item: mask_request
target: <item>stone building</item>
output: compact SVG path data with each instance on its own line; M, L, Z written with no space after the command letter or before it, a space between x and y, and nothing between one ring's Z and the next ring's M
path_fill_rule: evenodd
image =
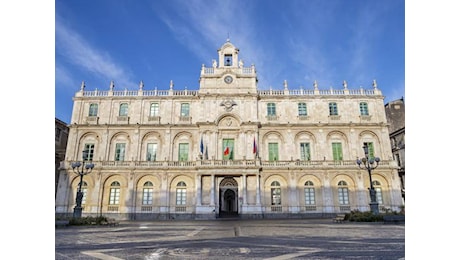
M60 172L60 168L61 162L65 161L65 157L67 142L69 131L67 124L57 118L55 118L55 196L56 194L59 180Z
M390 102L385 105L385 109L388 125L389 123L389 133L393 157L397 164L398 168L398 173L400 180L401 184L401 188L402 198L405 199L405 106L404 99L402 98Z
M393 160L383 102L384 98L375 81L370 89L349 89L345 81L342 89L320 89L315 81L311 89L289 89L286 80L283 89L259 90L255 65L245 66L239 56L239 50L228 39L218 51L218 57L209 68L202 64L198 90L175 89L172 80L168 90L146 90L142 82L137 90L117 90L113 81L108 90L86 90L84 82L75 96L66 157L61 175L56 202L56 214L71 214L75 205L75 197L80 178L72 171L71 163L82 160L82 150L88 150L88 159L95 164L94 170L85 176L82 185L83 197L83 215L101 215L124 219L209 219L232 215L242 218L303 217L320 217L353 210L369 211L369 180L367 172L358 168L356 158L364 156L362 146L368 144L371 156L380 156L381 161L372 178L381 208L398 210L401 204L400 186L396 164Z

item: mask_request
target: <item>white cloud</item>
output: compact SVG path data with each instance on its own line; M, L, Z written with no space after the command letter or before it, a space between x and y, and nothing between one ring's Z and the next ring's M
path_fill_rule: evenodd
M253 21L251 21L251 2L221 1L180 1L180 3L172 1L171 6L173 12L168 12L154 8L152 9L168 27L182 44L196 54L196 56L205 61L207 65L211 65L211 60L217 58L217 52L210 53L210 50L217 50L225 41L229 37L231 42L238 48L245 51L239 56L245 61L246 67L253 63L256 64L258 70L263 70L263 56L258 44L252 39L258 35L254 31ZM244 3L245 12L241 12L242 4Z
M66 68L57 63L55 65L55 81L58 83L56 87L63 86L70 86L75 83L74 82L74 81Z
M97 77L107 82L107 86L111 82L109 81L114 80L116 85L128 88L137 84L130 80L130 73L126 71L123 67L121 67L111 58L109 54L99 50L83 40L83 39L77 32L72 30L61 23L58 17L56 19L56 52L65 57L67 61L79 67L80 69L88 71L92 73ZM62 67L60 71L64 71ZM68 74L67 77L71 77Z

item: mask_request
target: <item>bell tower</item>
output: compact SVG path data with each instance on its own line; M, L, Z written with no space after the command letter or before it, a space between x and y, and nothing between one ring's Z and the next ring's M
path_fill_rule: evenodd
M206 67L203 63L200 78L200 94L220 94L224 95L233 94L257 94L257 77L254 64L248 67L244 66L243 60L239 58L239 49L237 48L228 40L217 50L218 54L218 61L214 60L212 62L212 67Z
M232 68L237 67L239 62L238 57L239 49L237 49L227 38L227 42L218 50L219 60L219 68L225 67L228 68Z

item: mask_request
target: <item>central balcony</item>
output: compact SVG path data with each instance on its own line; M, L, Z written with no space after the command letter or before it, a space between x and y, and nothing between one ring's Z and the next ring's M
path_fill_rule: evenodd
M144 168L171 169L184 169L229 168L253 168L276 169L327 169L331 168L352 169L356 169L357 165L355 160L345 160L341 161L325 160L317 160L303 161L299 160L279 161L270 161L256 160L208 160L186 161L92 161L95 165L95 169L140 169ZM397 167L396 162L394 161L385 160L379 162L379 167ZM72 161L68 161L64 163L67 169L71 169L71 165Z

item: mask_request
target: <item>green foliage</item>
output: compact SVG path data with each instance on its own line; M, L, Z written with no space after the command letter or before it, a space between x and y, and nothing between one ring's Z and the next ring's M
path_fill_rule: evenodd
M103 216L91 217L93 216L86 216L88 217L74 218L70 219L69 225L101 225L101 222L107 222L107 217Z
M394 211L390 209L386 209L378 215L374 215L371 211L361 212L358 210L353 210L349 213L346 214L345 219L345 220L357 222L379 222L383 221L383 216L386 215L404 215L404 208L402 208L402 210L398 212L399 211Z
M361 222L374 222L383 221L383 215L379 214L380 215L375 215L370 211L365 212L361 212L357 210L354 210L347 214L346 219L350 220L348 221Z

